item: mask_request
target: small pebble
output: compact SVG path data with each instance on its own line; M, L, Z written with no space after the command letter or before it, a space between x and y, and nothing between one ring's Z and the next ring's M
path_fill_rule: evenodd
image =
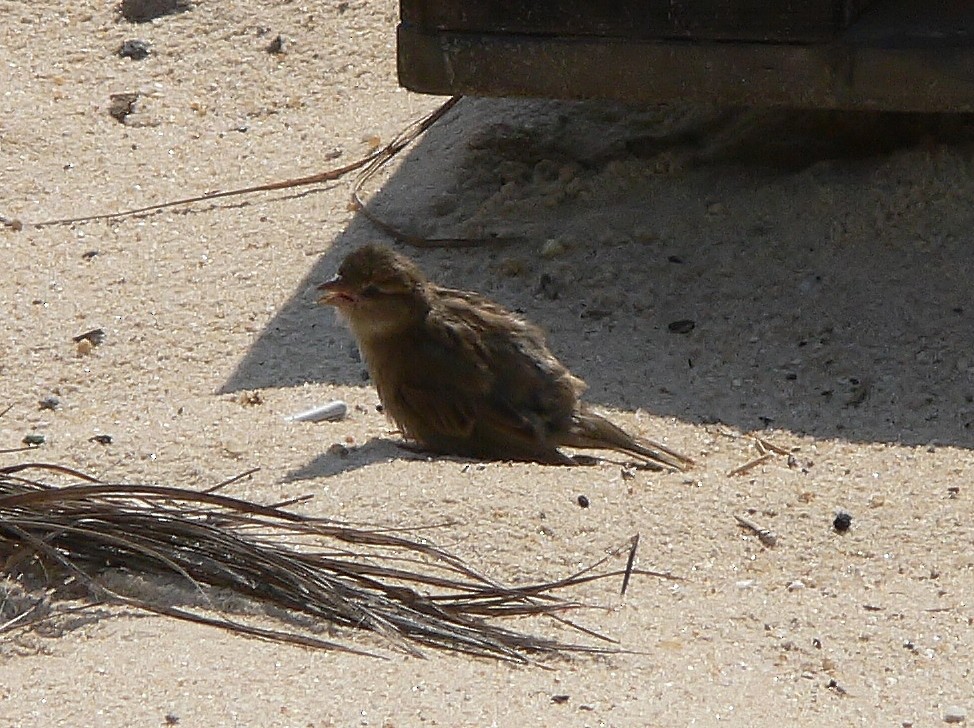
M248 454L251 450L250 446L243 440L237 439L228 439L223 442L223 451L229 456L236 459Z
M582 508L588 508L590 504L589 499L584 495L579 495L577 498L578 505Z
M94 346L100 345L104 342L106 334L104 330L100 328L96 328L85 332L81 334L74 336L72 340L77 343L87 340Z
M121 57L138 61L147 58L150 52L150 44L146 41L139 39L131 39L123 42L116 53Z
M88 439L89 441L95 443L103 445L108 445L112 443L113 439L111 435L105 434L97 434Z
M842 695L846 695L847 691L840 685L839 685L835 679L830 679L826 687L833 690Z
M41 410L56 410L60 405L60 399L56 396L50 395L40 400L38 404Z
M253 390L249 391L244 391L239 393L236 398L236 401L243 406L258 406L264 404L263 394L259 390Z
M347 457L349 453L349 449L344 445L340 443L333 443L328 449L329 454L343 458Z
M552 259L562 255L568 250L567 244L563 241L559 239L548 239L542 246L540 253L542 258L547 259Z
M803 581L799 580L794 580L787 587L788 591L794 592L804 590L806 586Z
M287 53L286 47L288 43L287 39L282 35L278 34L268 45L265 49L267 53L275 55L283 55Z
M961 723L966 721L967 711L965 707L953 705L946 708L944 714L944 722L949 723Z
M44 444L46 440L45 436L42 434L36 433L32 433L27 435L23 438L23 444L30 446L38 446Z
M125 119L133 112L135 104L139 97L138 92L121 93L111 94L110 98L110 102L108 110L110 115L118 121L124 123Z
M18 219L14 218L10 218L0 215L0 224L1 224L13 230L14 231L18 232L23 230L23 223Z
M285 417L286 421L299 422L339 421L345 418L347 411L347 405L342 401L336 400L326 404L306 410L290 416Z
M836 515L833 521L833 526L836 531L840 533L846 532L851 528L852 516L844 511L839 511Z
M688 319L682 319L680 320L674 321L668 324L668 329L671 333L682 334L687 334L694 330L695 326L695 321Z
M78 357L83 357L88 355L94 350L94 345L91 341L87 339L83 339L77 343L76 352Z

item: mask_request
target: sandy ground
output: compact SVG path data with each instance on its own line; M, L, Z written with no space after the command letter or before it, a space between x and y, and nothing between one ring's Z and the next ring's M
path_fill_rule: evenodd
M428 651L426 659L404 656L369 634L340 633L351 645L387 654L386 661L276 645L152 617L125 616L80 621L56 637L26 636L0 644L0 726L206 726L937 725L958 708L974 714L974 531L971 487L974 432L972 135L965 124L803 114L719 114L714 110L466 99L375 185L374 210L416 235L494 237L475 248L414 252L440 282L486 292L547 328L555 351L592 386L588 398L631 429L664 441L699 461L690 474L624 474L618 464L568 468L421 460L397 448L348 335L311 294L352 247L383 236L348 208L348 183L209 203L116 221L0 231L2 338L0 448L41 433L47 441L31 458L71 465L106 479L207 487L254 466L261 470L231 492L263 503L314 493L306 513L406 527L452 520L435 538L483 571L509 581L562 577L641 533L640 565L682 575L680 584L637 577L624 598L614 584L591 585L579 596L606 607L577 617L638 653L556 660L542 670ZM396 88L393 3L209 2L141 26L121 21L109 2L12 2L1 2L0 214L28 222L129 208L193 194L308 174L353 160L442 102ZM337 397L350 403L350 416L341 423L287 423L284 416ZM779 535L771 550L736 525L734 514L749 515ZM787 451L738 476L729 473L759 455L751 432ZM125 124L108 114L112 93L141 94ZM106 342L82 357L71 336L100 326ZM117 57L118 46L135 37L152 43L145 61ZM831 528L839 508L854 518L848 534ZM265 50L279 33L287 39L283 56ZM543 622L516 626L566 637ZM37 402L53 394L61 407L42 411ZM256 391L264 403L248 406L240 394ZM335 442L350 446L345 459L327 450ZM669 330L680 320L695 323L687 334Z

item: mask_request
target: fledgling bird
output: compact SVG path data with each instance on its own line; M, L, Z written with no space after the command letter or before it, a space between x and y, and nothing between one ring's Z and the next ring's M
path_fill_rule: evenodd
M441 287L429 281L413 261L385 247L370 245L355 250L344 259L336 276L318 287L322 294L318 302L336 307L356 339L385 411L406 437L428 451L491 460L511 460L570 465L577 462L557 449L561 446L609 449L635 456L651 467L686 470L693 461L657 443L637 440L578 400L586 385L555 358L539 328L479 294Z

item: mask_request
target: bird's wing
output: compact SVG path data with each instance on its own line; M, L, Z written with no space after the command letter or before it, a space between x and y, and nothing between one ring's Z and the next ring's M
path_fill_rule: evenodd
M515 425L542 438L549 430L567 426L579 394L584 390L584 383L572 375L548 350L543 333L535 326L500 306L477 294L458 290L437 288L437 305L431 309L427 322L432 334L446 347L470 352L480 372L479 380L485 385L484 402L481 417L498 419L498 424Z
M421 414L421 426L412 418L400 423L408 435L423 441L430 440L433 434L448 438L464 439L470 437L475 427L477 415L474 403L467 397L457 396L457 392L438 386L436 390L408 384L401 384L397 394L405 411Z
M431 316L416 330L403 340L397 354L399 377L388 385L377 381L382 399L390 398L388 410L407 436L429 445L436 439L462 440L471 437L484 402L492 385L492 376L476 332L460 319L448 316Z

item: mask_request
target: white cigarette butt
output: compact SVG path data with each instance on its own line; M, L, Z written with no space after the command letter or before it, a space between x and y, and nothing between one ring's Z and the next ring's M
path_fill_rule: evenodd
M347 413L347 406L345 402L338 400L285 417L286 421L299 422L337 421L343 419Z

